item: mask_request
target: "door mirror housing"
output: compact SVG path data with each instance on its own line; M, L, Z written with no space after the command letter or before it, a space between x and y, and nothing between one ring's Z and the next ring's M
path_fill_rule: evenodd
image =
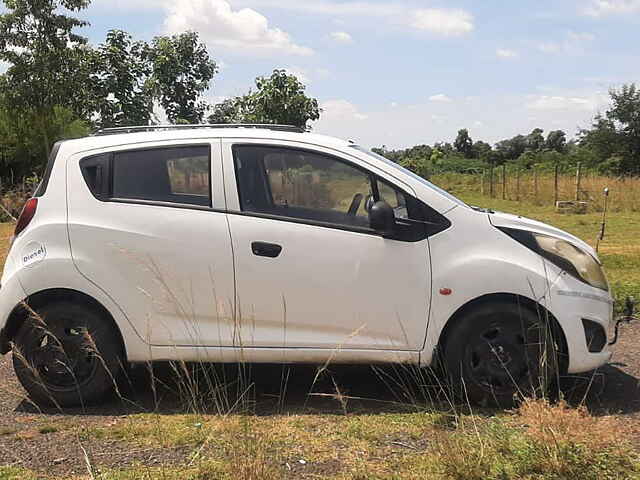
M394 211L390 205L385 201L383 200L373 203L369 211L369 219L371 228L385 235L389 235L394 232L396 224Z

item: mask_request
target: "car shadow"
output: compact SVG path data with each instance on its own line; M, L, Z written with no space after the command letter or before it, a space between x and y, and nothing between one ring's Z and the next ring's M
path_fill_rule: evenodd
M218 365L191 365L159 363L153 366L152 372L145 365L131 369L119 386L117 393L100 405L88 405L61 410L55 407L39 408L24 399L15 409L20 412L89 416L116 416L148 412L167 414L199 413L224 414L232 412L262 415L289 414L374 414L416 411L464 412L469 410L468 405L451 403L451 388L443 384L439 377L428 371L406 366L343 366L335 365L323 370L313 366L295 365L242 364ZM561 397L571 406L584 406L594 415L617 413L634 413L640 411L640 380L624 372L620 365L610 364L594 372L564 377L559 382ZM474 413L493 415L496 408L474 409Z

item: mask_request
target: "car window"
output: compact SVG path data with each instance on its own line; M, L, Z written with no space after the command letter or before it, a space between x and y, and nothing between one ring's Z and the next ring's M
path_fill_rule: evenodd
M365 206L372 193L371 177L369 173L334 157L314 152L281 147L270 147L241 145L233 147L242 210L351 226L369 227L368 215Z
M380 196L380 199L385 201L393 208L396 219L408 219L409 217L407 205L407 199L404 193L387 183L381 180L378 180L378 188Z
M112 166L112 198L131 199L204 206L211 206L210 169L209 146L189 146L118 152L114 154Z

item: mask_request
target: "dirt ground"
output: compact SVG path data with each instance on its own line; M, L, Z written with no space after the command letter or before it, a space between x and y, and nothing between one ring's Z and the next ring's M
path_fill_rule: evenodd
M79 434L79 426L87 428L112 425L132 414L147 411L158 411L169 414L187 412L171 395L160 392L160 403L155 402L143 367L134 370L131 382L134 386L126 394L136 405L114 399L101 406L61 413L56 411L41 411L29 403L13 372L10 355L0 359L0 464L26 468L50 475L83 475L87 473L86 458L101 468L124 468L132 465L163 466L182 464L189 453L187 449L133 448L129 445L112 440L103 440ZM622 326L621 337L611 363L598 371L564 380L563 391L570 403L579 404L583 399L593 415L615 414L625 418L632 431L631 441L640 447L640 323ZM306 366L293 369L289 383L286 410L297 413L335 413L341 409L334 400L321 397L309 397L309 380L314 374ZM392 393L369 368L337 367L333 370L341 385L354 397L382 400L395 400ZM282 366L255 366L251 377L256 384L256 399L265 405L263 415L276 411L269 408L278 389ZM349 405L357 413L370 414L385 413L385 402L359 401Z

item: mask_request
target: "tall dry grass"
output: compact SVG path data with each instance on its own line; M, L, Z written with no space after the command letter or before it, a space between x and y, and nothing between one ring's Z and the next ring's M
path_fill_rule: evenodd
M581 174L578 200L588 202L588 209L592 211L602 211L604 204L604 189L609 188L609 210L616 212L625 211L636 212L640 211L640 177L608 177L586 172ZM554 205L555 193L555 178L553 172L515 171L507 169L503 193L503 169L495 168L493 180L493 197L541 205ZM464 174L448 173L433 176L430 181L456 195L467 193L484 195L489 197L491 193L491 185L489 172L482 174ZM562 174L558 178L558 189L557 197L559 201L575 201L577 192L577 171L575 175Z

